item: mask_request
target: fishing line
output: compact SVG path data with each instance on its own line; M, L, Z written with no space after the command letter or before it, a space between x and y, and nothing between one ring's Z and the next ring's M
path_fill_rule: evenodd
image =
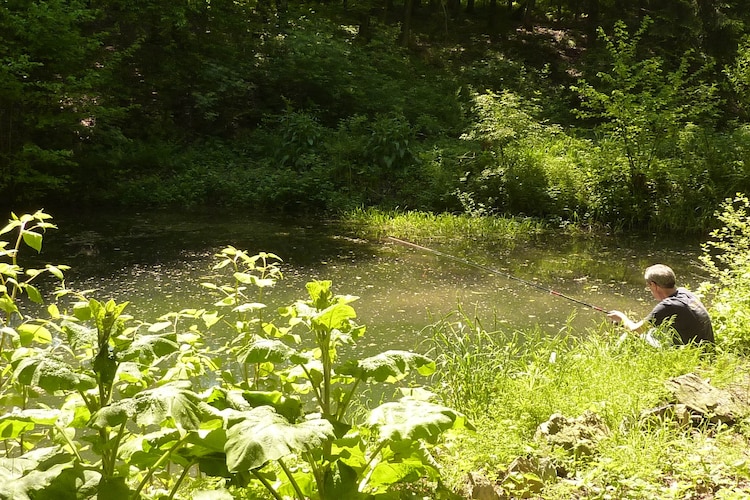
M525 280L504 272L486 266L420 245L390 236L386 238L399 244L421 250L427 252L467 265L480 269L493 274L499 275L526 285L549 293L556 296L603 313L608 313L608 311L600 307L569 296L549 288L530 281Z

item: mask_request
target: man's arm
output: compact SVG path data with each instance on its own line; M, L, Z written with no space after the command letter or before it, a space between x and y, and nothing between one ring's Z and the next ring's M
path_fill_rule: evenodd
M646 330L650 323L647 318L637 322L632 320L624 313L620 311L614 310L608 313L607 317L613 322L622 326L631 332L642 333Z

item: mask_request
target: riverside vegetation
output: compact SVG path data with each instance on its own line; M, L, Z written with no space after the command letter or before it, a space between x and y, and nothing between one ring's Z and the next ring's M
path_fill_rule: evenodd
M0 201L8 208L77 204L99 207L176 207L210 205L269 212L332 213L363 207L487 215L528 216L617 227L706 232L722 200L750 188L747 165L750 160L750 13L744 0L602 1L559 0L403 2L234 1L44 2L23 0L0 3L0 152Z
M272 498L317 498L398 497L400 488L425 481L438 492L444 490L432 447L445 431L471 426L462 414L428 399L426 391L407 388L399 400L352 412L358 388L376 383L396 383L412 371L425 376L435 372L435 362L421 354L393 350L363 359L340 359L340 347L357 342L365 333L365 326L355 324L354 296L333 294L331 281L308 282L308 298L280 309L280 319L269 319L261 292L281 277L278 256L263 253L253 256L229 246L218 255L215 270L226 270L227 282L203 284L218 294L217 302L206 309L192 309L166 313L155 323L140 322L125 313L128 304L96 300L91 292L67 290L63 276L67 266L47 264L43 269L23 269L19 259L22 246L41 251L44 231L53 228L48 213L40 212L13 217L0 233L15 236L0 247L4 261L0 266L2 325L2 414L0 424L4 455L0 468L0 498L175 498L182 487L190 497L231 498L230 488L241 497L257 498L259 488ZM40 316L26 311L29 305L44 302L37 283L47 274L58 280L53 301ZM207 348L204 338L218 328L231 329L231 342L220 348Z
M365 327L355 322L354 295L334 295L330 281L308 282L308 297L273 311L263 303L263 291L282 276L279 257L264 252L253 256L229 246L216 255L215 276L225 276L202 284L217 294L216 303L165 314L153 324L127 316L127 304L95 299L93 292L66 289L65 266L49 264L39 269L22 268L22 250L41 251L44 231L54 228L45 212L13 216L2 232L0 276L2 280L2 371L0 432L4 453L0 470L3 498L432 498L462 498L467 474L482 474L505 498L745 498L750 492L750 458L747 453L748 421L746 414L731 424L680 425L669 419L639 426L639 413L665 402L667 378L695 372L718 386L750 392L745 356L750 350L750 337L745 326L750 239L750 201L742 195L725 202L719 217L723 225L706 244L704 260L715 281L705 285L719 343L710 354L694 347L655 350L606 326L581 333L567 328L556 334L486 328L460 309L426 327L431 337L424 354L392 350L364 359L341 359L341 348L365 336ZM595 415L604 432L581 454L534 439L539 427L556 413L572 419ZM369 409L357 396L359 389L376 384L396 384L398 397ZM226 345L210 348L205 341L219 331L232 332ZM516 223L487 220L468 227L506 225L512 231ZM408 215L427 224L431 217ZM44 289L55 287L49 303Z

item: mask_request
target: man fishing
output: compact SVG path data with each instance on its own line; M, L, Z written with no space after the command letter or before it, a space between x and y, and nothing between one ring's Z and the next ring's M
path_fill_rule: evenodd
M644 274L645 279L653 297L659 302L643 320L636 322L629 319L627 315L620 311L614 310L608 313L608 318L616 324L620 324L629 331L645 334L645 338L648 342L649 338L648 330L653 327L657 327L666 321L671 320L671 325L677 333L673 339L676 344L703 343L714 343L714 337L711 319L706 309L701 302L693 293L682 287L677 288L675 274L671 268L662 264L657 264L647 268Z

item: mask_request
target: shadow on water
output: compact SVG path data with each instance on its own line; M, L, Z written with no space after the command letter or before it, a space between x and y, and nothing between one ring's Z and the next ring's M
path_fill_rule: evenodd
M72 266L66 274L70 288L97 290L92 296L101 300L130 301L129 314L150 322L161 314L186 308L207 308L218 298L199 285L213 274L214 255L229 244L250 253L267 252L281 256L284 277L262 300L274 309L307 297L304 284L313 279L332 280L335 293L360 296L354 305L360 321L368 327L362 350L413 349L422 341L420 330L432 321L451 312L461 303L463 310L478 317L485 328L514 330L537 327L554 334L569 322L581 331L605 321L602 313L494 273L388 241L366 241L352 237L336 222L298 218L293 219L261 217L250 214L203 212L151 212L123 214L89 213L52 214L59 229L46 233L41 261ZM532 282L602 308L631 311L637 316L646 315L652 304L642 282L643 268L659 261L673 266L683 284L693 288L704 280L697 262L698 242L665 242L654 238L554 237L525 244L498 243L442 244L431 248Z

